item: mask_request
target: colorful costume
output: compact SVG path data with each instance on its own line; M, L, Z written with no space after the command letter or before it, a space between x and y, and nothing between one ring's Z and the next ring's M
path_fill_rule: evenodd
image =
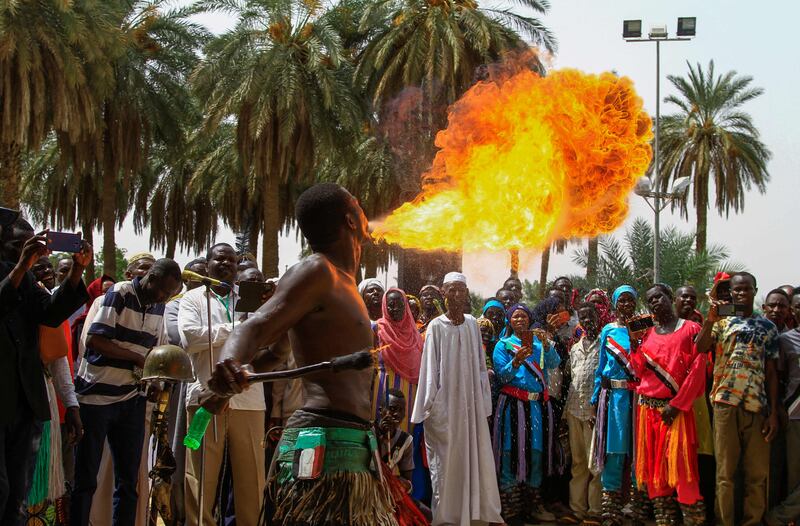
M332 411L304 409L297 411L288 421L274 458L266 490L275 507L274 517L262 512L261 525L301 526L397 526L394 510L394 503L387 487L381 480L377 441L368 422L349 414Z
M631 362L640 382L636 389L638 394L637 421L635 433L636 454L635 475L641 488L646 488L655 505L657 524L670 524L667 512L660 513L660 508L677 491L677 499L684 511L684 519L687 524L702 524L706 518L699 489L699 478L697 464L697 438L693 408L694 400L704 391L706 355L697 353L694 341L701 327L693 322L679 319L675 331L669 334L660 334L653 328L648 330L641 345L631 355ZM680 411L670 426L663 422L661 413L668 405Z
M547 370L558 366L561 360L551 343L545 352L541 341L534 337L533 353L521 366L515 367L512 359L523 342L515 335L499 340L495 348L493 356L494 369L500 386L500 393L494 415L494 427L493 446L497 468L500 474L500 488L504 503L503 515L506 520L517 515L522 510L516 505L521 503L516 497L520 489L540 487L544 470L552 472L553 432L554 421L547 388Z

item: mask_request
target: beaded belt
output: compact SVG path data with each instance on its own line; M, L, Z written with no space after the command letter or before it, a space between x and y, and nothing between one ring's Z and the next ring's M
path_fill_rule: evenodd
M643 405L649 407L653 409L660 409L665 407L669 404L670 400L668 399L654 398L643 395L639 395L638 402L639 405Z
M530 392L523 389L518 388L511 386L505 386L501 388L501 392L507 395L523 401L536 401L540 399L542 393L536 392Z

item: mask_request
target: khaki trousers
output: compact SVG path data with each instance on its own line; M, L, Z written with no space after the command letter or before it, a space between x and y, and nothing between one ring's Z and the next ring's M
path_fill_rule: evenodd
M765 417L761 414L747 411L742 408L719 403L713 405L714 421L714 438L717 472L716 512L718 523L725 526L733 526L735 522L735 476L740 460L743 468L743 477L745 488L742 521L736 526L751 526L760 524L766 509L767 482L769 474L769 459L770 447L761 432Z
M204 446L196 451L186 452L185 498L186 526L197 526L198 522L200 465L202 448L205 448L204 499L203 526L212 526L216 523L213 518L213 510L216 502L218 481L225 455L225 441L227 437L229 457L232 469L235 510L237 526L257 526L265 483L264 433L265 411L229 410L216 417L217 440L214 439L214 421L210 424L203 439ZM195 409L188 413L187 427L194 415Z
M571 479L569 485L569 504L573 512L581 519L588 515L595 516L601 516L601 501L602 489L600 477L592 474L588 468L589 461L588 457L591 443L593 429L589 422L579 420L567 411L567 418L570 448L572 455Z

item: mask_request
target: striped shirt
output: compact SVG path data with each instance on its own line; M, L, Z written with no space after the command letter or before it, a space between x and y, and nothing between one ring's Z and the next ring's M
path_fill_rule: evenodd
M116 283L105 295L95 317L86 323L92 323L87 334L105 337L121 347L145 356L152 347L158 345L162 339L164 323L163 319L165 304L143 305L140 278L136 277L133 281ZM135 363L129 361L107 357L93 348L89 339L75 382L76 393L81 404L106 405L131 399L139 394L139 381L134 374Z

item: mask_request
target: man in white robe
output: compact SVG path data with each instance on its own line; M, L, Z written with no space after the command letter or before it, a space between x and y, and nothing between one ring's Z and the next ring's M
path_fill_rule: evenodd
M478 325L473 316L463 314L470 298L464 274L450 272L444 279L443 291L448 309L446 313L431 321L428 326L420 371L418 388L412 416L412 423L424 423L426 444L433 489L433 526L452 525L502 524L501 507L487 418L491 415L491 394Z

